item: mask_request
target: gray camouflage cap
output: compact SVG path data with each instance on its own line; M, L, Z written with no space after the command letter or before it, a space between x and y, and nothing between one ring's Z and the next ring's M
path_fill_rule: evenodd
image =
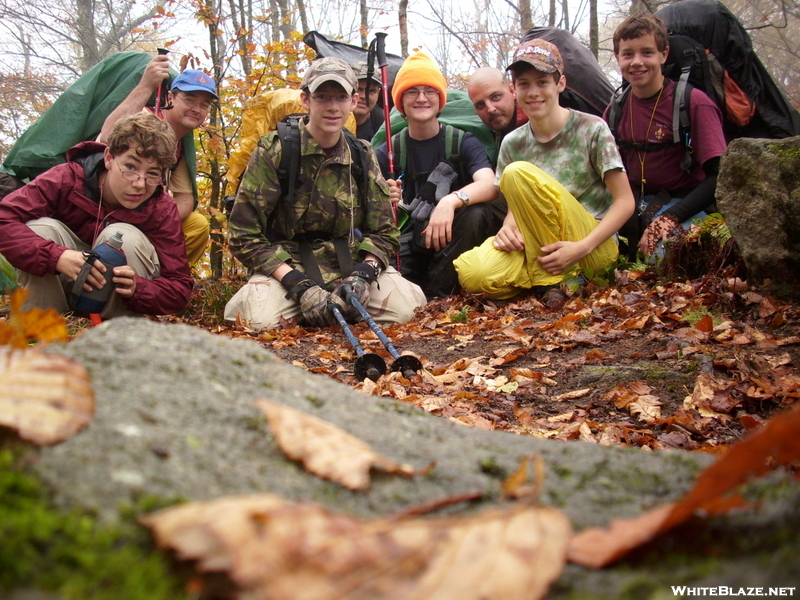
M365 61L360 61L352 65L356 77L359 81L368 79L368 63ZM382 80L380 74L380 68L375 64L373 73L370 79L379 85L382 85Z
M355 74L350 66L343 60L333 57L326 57L313 61L301 80L301 88L306 89L313 93L324 83L330 81L336 82L342 86L348 94L352 94L356 91L358 84Z

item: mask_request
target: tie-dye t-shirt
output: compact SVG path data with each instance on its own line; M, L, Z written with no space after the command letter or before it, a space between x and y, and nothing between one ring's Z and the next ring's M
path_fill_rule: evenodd
M602 118L570 109L570 116L563 130L549 142L541 143L536 140L529 125L522 126L507 135L503 140L499 154L495 182L498 186L505 166L516 161L526 161L535 165L556 179L598 220L603 217L612 203L613 199L603 180L605 173L613 169L624 169L622 160L612 134Z

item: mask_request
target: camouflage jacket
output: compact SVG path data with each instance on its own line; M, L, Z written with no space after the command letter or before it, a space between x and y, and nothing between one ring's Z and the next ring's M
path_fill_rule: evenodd
M262 136L243 176L228 224L229 247L233 255L253 273L268 275L283 262L303 271L298 244L305 234L320 233L322 238L338 237L347 239L354 262L362 261L365 253L373 253L387 267L399 246L399 231L394 224L387 183L383 177L371 146L366 142L369 189L365 205L361 207L358 183L352 174L350 150L343 136L332 153L328 156L300 122L301 156L298 179L293 202L289 205L283 197L277 171L281 156L281 146L276 131ZM312 242L313 251L326 284L342 276L333 243L329 238Z

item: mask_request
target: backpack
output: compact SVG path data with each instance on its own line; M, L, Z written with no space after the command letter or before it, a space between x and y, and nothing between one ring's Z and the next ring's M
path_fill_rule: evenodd
M684 144L686 151L680 165L682 171L690 173L696 166L691 146L691 126L689 112L691 92L694 86L688 82L689 78L690 68L684 67L680 72L677 82L673 100L672 139L661 142L633 142L620 140L618 133L618 127L623 108L630 92L630 86L625 84L616 90L609 105L606 120L620 150L627 150L634 149L641 152L650 152L660 150L678 144Z
M749 34L731 12L718 0L684 0L662 7L656 14L664 19L668 29L670 51L663 70L665 76L679 83L686 81L685 87L676 90L675 99L677 105L673 110L673 138L665 144L683 143L687 148L687 156L691 153L690 120L689 113L691 88L695 87L706 93L719 107L723 116L723 131L727 141L740 137L782 138L800 135L800 115L785 98L754 52ZM619 143L617 129L623 104L629 90L626 83L615 93L608 110L609 127ZM652 144L638 149L649 152L665 146ZM682 167L689 165L689 160L685 159Z
M450 161L453 167L458 170L460 176L463 182L465 179L460 159L460 150L466 131L448 124L444 124L445 138L445 151L443 160ZM392 136L392 145L395 167L399 175L405 174L407 166L407 149L408 129L404 129Z
M299 182L301 153L300 144L300 135L298 123L305 115L301 113L292 113L284 117L276 126L281 148L281 158L276 172L281 186L281 200L287 199L292 202ZM351 169L359 190L359 205L365 207L369 188L367 157L364 145L347 129L342 130L350 150L353 163ZM235 202L236 194L225 196L224 202L227 216L229 216Z
M555 27L534 27L523 36L521 42L537 39L543 39L555 45L562 55L566 80L566 89L559 94L559 105L602 117L604 111L614 93L614 88L606 76L597 60L587 47L583 44L568 30Z

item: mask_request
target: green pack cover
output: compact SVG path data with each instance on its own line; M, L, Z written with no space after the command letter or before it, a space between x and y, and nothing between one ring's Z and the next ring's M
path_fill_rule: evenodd
M153 58L151 54L140 52L123 52L114 54L96 65L71 85L36 122L27 129L10 150L2 165L2 170L22 180L30 180L51 167L65 162L65 152L79 142L96 139L106 118L127 96L138 83L147 65ZM194 137L191 131L183 140L185 156L196 199L196 161ZM179 73L171 70L170 82ZM154 106L155 93L147 105Z

